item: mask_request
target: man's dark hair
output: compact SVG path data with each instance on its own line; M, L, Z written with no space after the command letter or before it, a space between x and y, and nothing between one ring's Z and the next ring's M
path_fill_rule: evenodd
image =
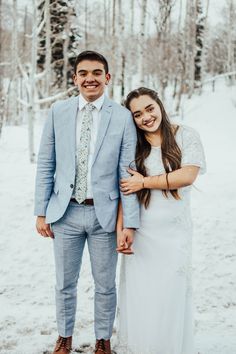
M86 50L86 51L81 52L76 58L74 65L74 73L76 74L77 65L82 61L84 60L97 61L103 64L104 65L105 73L107 74L109 71L108 63L105 57L101 54L97 52L93 51Z

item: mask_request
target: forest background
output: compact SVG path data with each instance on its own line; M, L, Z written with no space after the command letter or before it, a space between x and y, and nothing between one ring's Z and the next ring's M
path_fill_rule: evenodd
M200 134L207 158L207 174L198 178L192 191L192 213L194 225L193 250L193 279L195 306L195 354L236 354L236 300L236 192L235 185L236 163L236 54L236 0L69 0L0 0L0 209L0 354L50 354L57 335L54 299L54 264L52 243L38 236L33 215L35 173L37 152L43 124L50 106L54 101L78 94L72 80L74 58L83 49L97 50L105 55L109 61L112 78L106 93L120 104L131 89L144 85L156 89L164 102L170 119L194 127ZM78 304L73 353L92 353L94 344L93 321L93 285L87 249L85 251L78 290ZM116 346L116 325L113 337L113 348L120 354Z
M164 101L168 100L168 110L171 115L181 115L181 104L185 98L190 99L194 93L201 94L203 86L211 81L214 90L215 78L224 75L227 85L235 85L236 39L236 28L235 24L236 10L235 0L220 1L200 0L99 0L34 0L30 1L18 0L7 1L0 0L0 91L1 95L0 108L0 133L4 124L18 124L27 123L29 128L29 147L30 161L35 162L34 123L38 115L43 116L53 101L77 93L72 81L73 63L77 54L82 50L90 49L102 52L108 58L112 80L109 87L109 96L120 102L130 90L138 86L146 86L156 89Z

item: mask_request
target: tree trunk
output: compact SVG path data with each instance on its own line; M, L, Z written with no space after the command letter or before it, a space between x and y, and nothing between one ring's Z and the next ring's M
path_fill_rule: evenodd
M140 31L138 47L138 61L139 65L138 66L138 72L140 79L139 78L140 84L142 87L144 84L144 49L145 33L145 29L147 9L146 10L147 4L147 0L142 0L141 7L141 16Z
M177 60L177 69L176 73L173 93L172 97L175 98L177 94L178 90L178 88L180 92L180 82L182 78L183 74L183 69L181 63L181 61L183 53L182 47L183 47L181 31L182 11L182 0L180 0L179 14L178 21L178 31L176 44ZM180 95L182 94L180 93L179 93Z
M34 123L36 107L35 106L35 83L36 85L35 78L36 73L37 57L37 10L35 2L35 0L33 0L33 22L32 35L31 56L31 62L30 83L30 94L29 101L28 128L29 150L29 154L30 162L33 163L35 162L34 139Z
M232 72L234 69L234 57L235 39L234 34L235 20L233 17L234 11L234 7L233 0L230 0L229 6L228 9L228 21L227 40L227 72ZM231 75L233 76L229 76L229 79L230 85L233 85L235 80L234 78L235 76Z
M0 136L1 138L1 134L4 120L4 105L3 86L3 69L4 68L0 67ZM0 0L0 63L4 62L3 61L3 59L2 52L3 54L2 42L3 38L2 33L2 0Z
M112 49L111 47L112 54L111 63L111 67L113 71L112 74L112 78L110 88L110 96L112 100L114 96L114 91L116 78L115 69L115 60L116 52L115 54L116 42L116 37L115 39L116 33L116 20L115 22L116 16L116 0L113 0L112 3L113 7L112 5Z
M123 52L121 57L122 59L121 75L121 102L123 101L125 92L125 55Z
M206 37L207 25L208 16L209 4L210 0L207 0L206 7L206 12L204 18L204 29L202 41L203 45L202 52L201 69L201 77L199 93L200 95L202 92L202 84L206 73L207 57Z
M45 94L46 96L50 95L51 75L51 29L50 10L50 2L49 0L45 0L45 13L46 31L46 49L45 68Z
M12 65L12 73L11 90L12 94L11 96L12 102L14 102L15 103L11 105L11 111L14 124L18 125L19 121L18 122L17 101L17 93L18 95L17 88L17 65ZM12 40L12 44L11 57L13 61L18 55L17 34L17 0L13 0L13 25Z
M88 0L85 0L85 27L84 36L85 50L87 50L88 46L88 16L89 18L88 13Z

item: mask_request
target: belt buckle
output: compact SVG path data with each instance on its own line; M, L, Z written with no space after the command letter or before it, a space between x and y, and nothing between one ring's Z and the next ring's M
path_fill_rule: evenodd
M80 203L83 205L89 205L89 202L88 204L87 199L86 199L82 202Z
M81 204L85 205L89 205L89 206L93 205L93 199L85 199Z

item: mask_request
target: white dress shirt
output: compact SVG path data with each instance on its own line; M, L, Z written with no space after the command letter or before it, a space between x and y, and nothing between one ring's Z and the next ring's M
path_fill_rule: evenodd
M86 199L91 199L93 198L93 194L91 182L91 170L93 158L97 137L99 127L101 118L101 109L104 102L104 98L105 96L104 94L101 96L96 100L92 102L89 103L91 103L96 107L92 112L93 120L91 129L91 133L89 151L88 163L87 186L87 194ZM80 140L82 120L82 111L83 111L86 104L88 103L82 95L80 93L79 98L79 104L76 125L76 151L79 151ZM75 196L74 190L73 192L73 197ZM77 160L77 154L76 156L76 162Z

